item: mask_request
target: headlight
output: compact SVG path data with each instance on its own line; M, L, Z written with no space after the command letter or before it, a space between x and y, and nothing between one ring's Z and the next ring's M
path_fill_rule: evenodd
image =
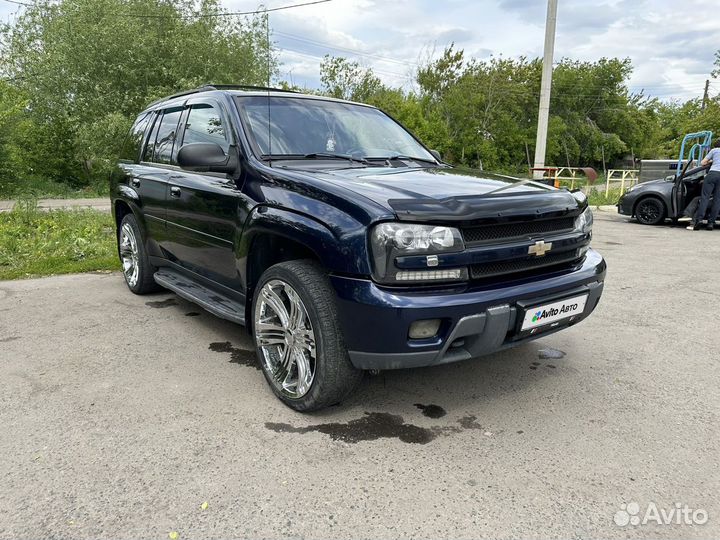
M625 191L626 194L634 191L640 187L640 184L637 184L632 186Z
M427 259L427 265L421 270L402 271L395 266L396 257L419 255L434 255L462 251L464 244L459 230L451 227L390 222L377 225L371 233L371 244L374 266L374 273L376 280L386 283L394 283L452 281L467 279L467 268L432 268L438 264L436 259Z
M593 223L593 215L590 207L587 207L582 214L577 217L575 223L575 230L583 232L581 233L587 234L592 231Z
M571 192L571 193L575 199L578 203L581 206L585 204L587 200L587 196L580 190L575 190Z

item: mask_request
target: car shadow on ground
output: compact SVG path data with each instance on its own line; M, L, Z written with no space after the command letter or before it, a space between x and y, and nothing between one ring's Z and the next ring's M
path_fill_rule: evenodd
M620 218L628 224L636 227L645 228L650 230L659 228L678 229L684 229L690 225L690 219L686 218L677 221L673 220L669 220L657 225L645 225L641 223L634 218L630 218L625 215ZM716 222L715 227L716 230L720 230L720 223ZM704 221L701 231L702 229L703 231L707 223Z
M536 386L544 379L574 372L571 359L561 350L553 347L553 335L541 340L528 343L519 347L472 360L423 368L383 371L375 375L367 373L358 387L343 403L311 414L307 418L330 420L352 413L365 415L365 422L386 430L393 426L402 432L403 420L397 415L415 408L430 419L455 414L454 425L451 429L481 429L473 414L478 414L493 401L505 399L512 395L522 396L526 388ZM217 361L238 364L238 377L263 377L250 337L243 327L218 318L199 307L171 293L161 293L145 297L147 308L167 310L169 316L189 319L188 323L202 327L218 337L208 344L208 356ZM355 432L372 431L368 425L358 425ZM282 423L278 429L284 431L296 429ZM276 400L269 390L262 399ZM297 414L288 410L288 418L293 418Z

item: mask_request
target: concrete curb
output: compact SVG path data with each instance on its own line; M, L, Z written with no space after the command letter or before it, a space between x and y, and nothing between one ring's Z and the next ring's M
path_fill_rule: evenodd
M109 198L86 198L82 199L39 199L37 202L37 208L42 211L46 211L58 209L78 209L89 208L104 212L109 212L111 208L111 204ZM10 212L16 203L14 200L0 200L0 212Z

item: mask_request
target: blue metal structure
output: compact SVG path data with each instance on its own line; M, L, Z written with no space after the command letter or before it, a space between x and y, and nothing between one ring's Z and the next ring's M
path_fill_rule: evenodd
M687 155L687 159L690 161L696 161L698 165L700 161L711 147L713 134L712 131L701 131L694 133L686 134L682 141L681 148L676 171L676 177L678 177L682 174L683 168L683 162L685 158L685 152L686 144L690 141L697 141L691 147Z

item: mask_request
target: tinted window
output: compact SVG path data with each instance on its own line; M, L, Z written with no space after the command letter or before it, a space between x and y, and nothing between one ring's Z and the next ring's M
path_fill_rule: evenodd
M434 160L433 156L400 125L382 112L370 107L348 103L302 98L268 97L242 97L237 100L248 121L251 133L262 154L283 155L301 155L325 152L351 154L369 158L382 158L398 154L416 157L427 160Z
M164 163L169 164L173 162L172 157L173 148L176 137L178 123L181 115L182 110L175 110L171 111L165 111L159 123L159 128L156 135L152 161L158 163Z
M227 155L229 144L222 121L222 117L218 109L210 105L201 104L203 105L193 105L189 113L182 143L183 145L193 143L215 143L221 146Z
M154 126L147 141L142 157L142 161L152 161L154 145L160 125L160 121L155 119L159 116L155 113L151 113L149 122L154 122Z
M120 159L135 162L138 158L140 154L140 149L144 135L150 121L151 116L148 112L138 117L125 140L123 148L121 152Z

